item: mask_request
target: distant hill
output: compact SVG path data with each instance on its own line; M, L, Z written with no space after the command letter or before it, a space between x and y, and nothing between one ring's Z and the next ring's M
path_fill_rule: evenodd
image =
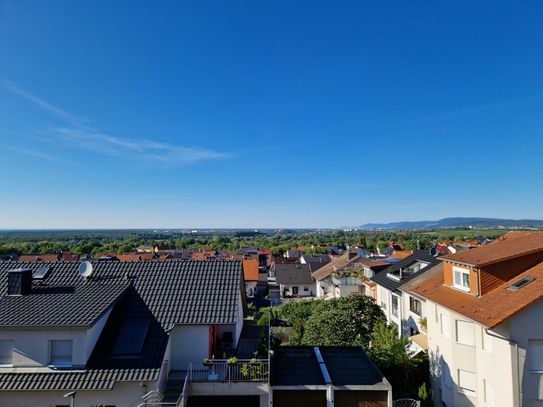
M358 227L361 229L438 229L464 227L470 227L479 229L495 229L500 228L509 229L513 229L517 228L522 229L539 229L543 228L543 220L530 220L526 219L518 220L490 218L471 218L455 217L453 218L447 218L436 221L430 221L396 222L384 224L368 223Z

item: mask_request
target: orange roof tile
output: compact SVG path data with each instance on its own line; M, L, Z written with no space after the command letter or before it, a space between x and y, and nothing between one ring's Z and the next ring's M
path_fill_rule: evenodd
M258 281L259 279L259 265L257 260L253 260L252 259L248 260L243 260L243 264L244 276L245 281Z
M543 262L499 286L491 292L479 297L465 293L444 285L444 273L439 273L434 275L412 288L411 291L433 302L443 306L478 323L489 328L493 328L526 308L543 297ZM517 291L507 290L510 285L526 276L534 277L536 279Z
M19 261L58 261L60 255L56 254L33 254L31 255L23 255L19 256Z
M513 258L518 256L536 252L543 251L543 232L509 232L491 244L456 253L442 257L442 259L446 260L480 267Z
M124 254L122 255L117 255L117 258L121 261L139 261L141 260L139 254Z

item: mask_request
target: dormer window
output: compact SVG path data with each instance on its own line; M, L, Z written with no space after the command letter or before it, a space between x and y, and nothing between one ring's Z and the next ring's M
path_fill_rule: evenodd
M469 269L462 268L453 266L454 282L454 287L459 289L463 291L470 292L470 274Z
M56 367L72 367L72 360L73 340L50 340L50 349L49 366Z

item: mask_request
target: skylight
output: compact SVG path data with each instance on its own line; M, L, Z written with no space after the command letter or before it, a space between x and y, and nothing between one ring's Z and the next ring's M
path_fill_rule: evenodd
M120 333L113 351L113 356L132 356L139 355L141 351L147 332L149 324L145 323L131 323L123 325Z
M513 291L517 291L521 288L525 286L531 282L535 280L535 278L533 277L528 276L524 277L507 287L507 289Z

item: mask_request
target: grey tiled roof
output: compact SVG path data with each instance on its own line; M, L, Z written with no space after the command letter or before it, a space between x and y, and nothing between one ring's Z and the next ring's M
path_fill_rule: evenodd
M93 272L91 278L86 281L78 273L79 263L69 262L42 263L0 262L0 328L5 325L18 326L92 326L103 313L111 309L107 322L84 369L79 371L59 371L16 373L0 372L0 390L111 390L116 381L157 381L168 342L168 336L165 330L173 324L231 325L236 323L240 297L239 293L242 270L241 261L221 262L172 261L122 263L124 262L93 262ZM125 322L147 322L149 326L139 358L115 358L111 355L121 328ZM17 268L31 268L35 270L43 266L52 266L50 275L41 286L34 283L29 294L22 296L7 296L7 271Z
M371 280L383 287L391 291L394 291L404 284L429 270L433 267L441 262L441 260L432 256L429 251L423 250L417 250L417 251L398 262L394 263L389 267L376 274ZM408 271L403 271L401 280L393 279L387 276L387 272L392 269L397 270L407 268L419 261L428 263L428 265L415 273Z
M314 283L308 264L276 264L275 270L276 274L276 284L284 284L288 285L297 284L309 285Z
M131 285L124 275L129 275L135 289L163 327L167 329L172 323L181 324L236 324L240 277L242 272L241 261L225 262L162 261L152 262L106 262L94 261L92 277L86 281L78 275L79 263L71 262L38 263L34 262L0 262L0 325L80 325L92 325L125 291ZM40 285L33 285L30 295L20 296L7 296L7 271L17 268L30 268L34 270L44 266L51 266L50 276Z

